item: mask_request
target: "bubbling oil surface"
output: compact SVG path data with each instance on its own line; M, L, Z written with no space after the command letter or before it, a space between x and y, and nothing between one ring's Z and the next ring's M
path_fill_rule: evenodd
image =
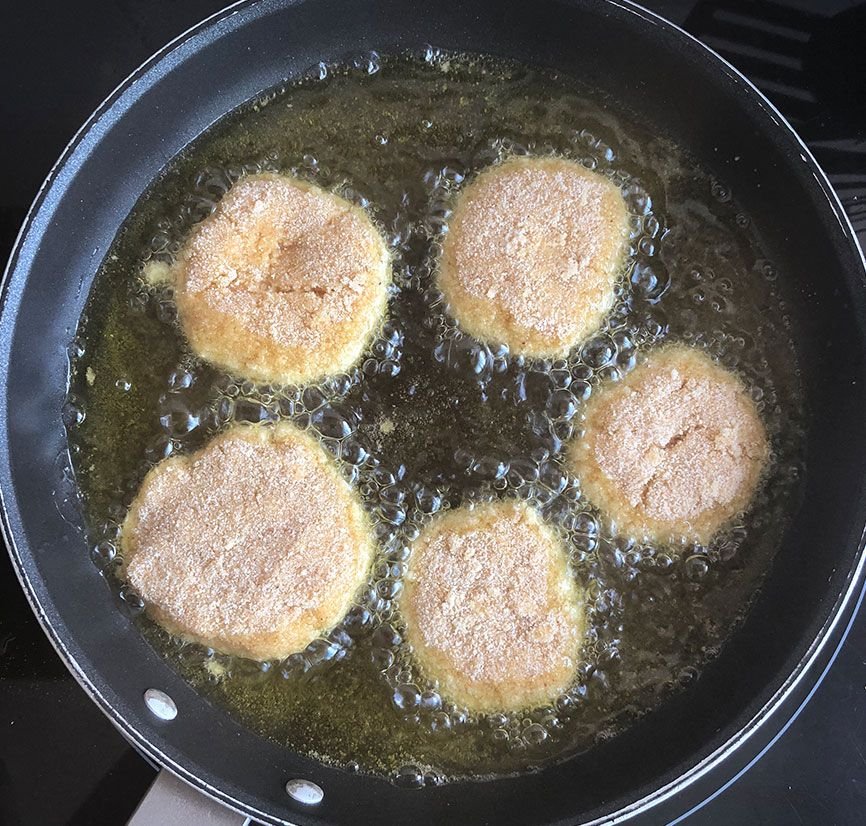
M690 684L739 622L770 564L800 475L798 382L785 304L747 216L739 212L730 193L650 128L602 105L572 81L546 71L429 51L422 57L383 60L370 54L346 69L318 68L311 78L268 93L220 122L168 166L127 219L99 275L72 348L69 398L64 412L75 468L91 527L93 560L148 638L198 690L256 731L291 748L351 771L375 772L408 787L523 771L593 746ZM283 418L312 431L336 458L373 516L380 548L369 583L341 625L286 661L260 664L224 656L171 638L143 616L141 599L116 580L119 525L147 470L165 456L196 449L231 421L274 422ZM394 279L387 321L355 370L310 387L264 387L224 374L194 358L178 327L171 289L146 280L152 263L171 263L193 223L205 218L239 175L264 170L284 171L316 182L367 208L386 236L394 254ZM449 702L413 663L395 606L412 539L438 511L506 496L528 499L563 533L574 575L586 592L587 639L575 686L548 706L520 713L473 715ZM476 171L514 153L560 154L606 174L621 187L630 213L630 252L613 310L602 329L567 358L551 361L524 359L464 336L432 283L437 251L457 192ZM581 408L601 382L614 381L632 369L642 351L670 339L698 345L742 376L763 415L774 449L768 479L748 515L707 546L658 547L615 536L562 465L562 447L579 426Z

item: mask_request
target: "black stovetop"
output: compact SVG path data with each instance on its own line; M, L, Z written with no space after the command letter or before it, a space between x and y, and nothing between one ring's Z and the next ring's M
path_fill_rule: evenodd
M4 35L0 56L0 123L4 164L0 178L0 258L5 258L37 188L70 137L109 91L145 58L183 30L223 6L221 0L34 0L2 6L0 28ZM123 740L68 674L31 613L5 554L0 553L0 825L121 824L128 818L156 772ZM866 243L866 1L846 0L647 0L646 5L686 27L745 71L794 123L827 170ZM736 782L687 818L688 826L715 824L816 824L866 824L866 612L864 608L828 676L774 747Z

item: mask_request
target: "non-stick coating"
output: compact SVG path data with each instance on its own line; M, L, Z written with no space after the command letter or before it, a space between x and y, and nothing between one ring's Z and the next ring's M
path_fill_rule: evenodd
M692 769L795 688L785 683L815 655L812 670L824 664L850 611L854 591L859 589L866 434L861 423L866 403L863 263L852 234L817 167L790 131L739 76L686 36L631 6L599 0L442 0L434 4L399 0L270 0L237 6L194 31L118 89L74 142L39 197L10 264L0 325L0 474L6 529L17 567L36 609L70 666L128 736L183 775L267 821L296 823L541 824L582 822L627 807ZM118 228L146 187L171 157L217 119L258 92L323 61L339 61L363 51L396 52L426 45L500 55L574 74L656 124L728 185L758 228L792 298L805 387L811 412L804 500L765 588L747 623L694 688L608 744L537 774L492 782L410 790L325 768L253 735L196 695L141 638L91 564L79 517L57 503L68 487L61 416L69 345L95 273ZM313 810L291 803L282 786L292 777L309 777L325 788L324 802ZM159 686L174 697L180 713L173 723L159 723L144 709L142 691ZM747 749L768 739L766 726Z

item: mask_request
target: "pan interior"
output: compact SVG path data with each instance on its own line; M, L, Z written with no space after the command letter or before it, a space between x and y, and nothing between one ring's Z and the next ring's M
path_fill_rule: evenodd
M775 266L762 248L750 220L723 185L645 123L568 78L516 64L431 51L423 55L390 59L373 53L351 68L322 67L313 78L268 92L211 129L170 166L138 204L106 258L76 338L67 418L77 478L85 495L94 560L157 649L203 694L254 730L292 749L350 770L376 772L405 785L522 772L609 739L693 681L739 625L779 545L802 471L802 412L791 326ZM381 551L365 591L337 629L286 660L258 665L171 639L136 611L139 598L117 581L120 522L146 471L167 456L196 450L226 425L284 419L311 429L359 491L376 526ZM148 274L173 263L192 226L209 216L221 197L242 175L266 171L292 174L344 195L370 211L391 244L395 277L386 325L356 368L336 379L305 387L256 386L199 361L184 342L170 287L148 284ZM573 575L586 594L588 635L575 686L542 707L514 713L472 714L443 698L406 650L397 599L410 542L437 511L512 496L529 501L565 536ZM617 285L615 307L601 329L564 359L524 359L460 333L433 282L440 245L456 196L477 171L517 154L568 157L608 177L621 189L629 210L630 255ZM594 393L624 377L648 352L672 341L703 349L742 377L767 425L774 451L767 478L751 510L706 546L639 542L610 531L563 462L565 448L579 430L581 408Z

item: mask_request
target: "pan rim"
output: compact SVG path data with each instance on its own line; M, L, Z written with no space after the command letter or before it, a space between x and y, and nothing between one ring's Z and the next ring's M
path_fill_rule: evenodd
M768 725L779 729L750 761L693 811L733 783L782 736L820 685L844 642L866 593L866 527L858 539L856 557L839 597L800 661L776 691L745 725L706 757L673 780L619 810L589 821L587 826L619 822L651 809L711 773ZM169 757L111 705L65 643L63 636L54 626L27 571L16 541L13 526L15 509L4 485L0 490L0 530L9 549L13 567L37 619L69 671L120 732L140 751L207 795L236 810L272 822L288 823L230 796ZM140 80L145 84L147 74L196 36L225 19L253 7L266 4L266 0L238 0L183 32L147 59L111 91L70 140L40 186L16 238L0 284L0 333L9 329L16 316L8 308L9 288L47 197L62 176L77 148L114 106ZM614 6L695 45L731 79L740 86L797 145L804 163L810 169L842 231L859 259L861 274L866 280L866 257L836 192L806 144L770 100L739 70L708 46L677 25L630 0L595 0L599 6ZM0 455L4 476L12 477L8 465L8 451L4 443ZM5 392L0 392L0 408L5 422L9 414ZM790 700L798 703L793 713L783 708ZM5 391L5 371L0 377L0 391ZM8 341L1 342L0 348L8 356ZM794 696L807 694L799 701Z

